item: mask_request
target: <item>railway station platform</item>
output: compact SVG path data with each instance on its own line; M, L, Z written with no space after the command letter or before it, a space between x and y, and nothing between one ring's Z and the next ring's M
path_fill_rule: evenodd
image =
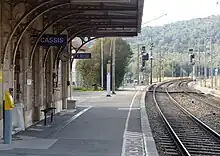
M206 94L209 94L217 97L220 98L220 90L208 88L209 87L201 87L199 82L191 82L190 81L189 86L193 87L198 90Z
M99 93L93 92L81 94L77 98L78 100L76 109L61 112L56 114L55 117L54 123L49 123L49 125L44 126L42 121L32 126L25 131L21 132L13 136L13 143L9 145L0 144L0 156L14 156L18 154L30 156L40 156L45 155L56 156L60 155L67 156L118 156L120 155L125 156L142 156L145 154L151 156L157 156L156 148L152 136L145 110L144 100L146 87L142 86L138 86L135 91L133 88L124 90L117 91L115 96L107 97L105 96L105 92Z
M71 97L72 85L73 80L71 74L75 57L78 52L82 51L84 47L94 40L106 37L133 37L138 35L141 31L142 18L143 14L144 0L104 0L100 1L82 0L4 0L0 0L0 109L0 138L3 138L3 131L5 120L3 112L4 95L5 91L9 91L13 98L15 105L14 110L23 110L14 118L13 125L17 129L17 120L19 120L19 129L25 129L44 118L44 113L40 110L51 108L56 108L56 113L61 112L68 107L67 100Z

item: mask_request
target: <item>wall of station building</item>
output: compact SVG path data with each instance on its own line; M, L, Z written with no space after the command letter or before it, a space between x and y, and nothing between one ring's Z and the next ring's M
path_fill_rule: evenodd
M70 86L66 85L70 77L70 68L68 62L60 62L58 67L56 63L54 64L56 47L51 47L51 49L48 53L47 59L44 65L44 58L46 51L44 47L37 47L34 54L33 60L31 65L29 65L30 58L33 45L34 38L32 36L34 31L42 31L43 27L43 21L41 16L34 23L31 28L26 31L17 50L16 55L12 54L16 44L16 40L20 37L22 28L18 28L20 29L13 38L12 42L10 42L3 65L1 65L0 71L3 72L3 79L0 79L0 94L1 92L0 101L0 136L2 136L2 104L4 91L8 90L12 92L15 103L17 106L21 104L24 105L24 115L19 118L23 118L25 123L25 128L31 125L36 121L42 120L43 116L42 109L49 105L56 107L56 111L58 112L65 108L66 108L66 101L70 94ZM17 5L12 9L9 4L4 3L3 5L2 2L0 6L1 10L1 39L1 59L3 56L4 50L4 46L9 36L15 25L18 21L23 15L26 9L24 4ZM53 33L53 29L51 26L46 33ZM14 65L13 61L14 56L16 56Z

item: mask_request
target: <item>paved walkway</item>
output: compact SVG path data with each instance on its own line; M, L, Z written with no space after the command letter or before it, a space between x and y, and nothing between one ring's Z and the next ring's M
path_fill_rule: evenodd
M201 87L199 82L192 82L188 84L190 85L189 86L193 87L198 90L206 94L210 94L219 98L220 98L220 91L215 89L213 89L206 87Z
M0 156L78 156L120 156L121 154L124 156L143 156L143 137L141 129L140 110L140 102L143 91L127 90L125 91L119 91L111 97L106 97L104 92L100 93L87 92L82 95L82 98L89 97L80 103L76 110L74 110L58 113L55 118L55 123L48 126L43 126L43 123L41 122L31 127L25 132L21 132L14 136L14 140L12 145L6 145L0 144Z

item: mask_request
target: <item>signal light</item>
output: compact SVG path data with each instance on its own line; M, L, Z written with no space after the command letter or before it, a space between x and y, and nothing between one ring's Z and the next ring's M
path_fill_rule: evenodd
M142 54L146 52L146 50L145 46L142 46Z
M149 54L147 52L146 54L142 56L142 60L144 61L145 60L149 60Z
M190 62L192 63L195 58L195 54L190 54Z
M145 67L145 60L142 60L142 67Z

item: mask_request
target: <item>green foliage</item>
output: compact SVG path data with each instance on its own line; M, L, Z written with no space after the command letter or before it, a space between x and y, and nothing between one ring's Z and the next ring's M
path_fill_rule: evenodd
M102 89L100 88L97 89L93 88L79 87L74 87L71 89L78 91L102 91Z
M190 72L192 69L190 64L189 66L189 54L188 49L192 48L196 51L196 55L197 61L199 56L198 51L201 51L200 57L201 55L200 61L203 66L205 58L204 54L205 50L209 54L210 46L210 41L212 42L213 66L220 66L220 55L217 53L220 49L220 16L210 16L206 18L199 18L186 21L181 21L169 24L163 26L151 27L144 27L140 35L136 37L130 38L125 38L131 45L132 49L135 53L131 67L133 72L137 71L137 44L142 44L146 45L146 50L149 51L151 41L150 40L151 36L154 44L153 54L155 59L160 59L156 53L160 52L165 53L161 56L164 58L163 64L164 64L163 68L165 69L165 76L169 76L171 73L171 63L175 64L175 69L174 73L179 76L180 66L181 62L185 71ZM154 65L154 72L158 67L158 63ZM210 61L210 56L208 55L205 57ZM186 59L182 60L180 56L182 56Z
M159 48L161 50L165 50L169 52L181 52L188 51L188 48L198 48L198 47L200 43L200 48L203 52L205 50L205 46L209 44L210 40L209 37L212 37L212 43L216 44L220 44L220 16L209 16L211 17L194 19L187 21L181 21L166 25L158 27L146 27L142 29L142 33L137 37L128 39L128 40L131 44L139 42L143 44L148 44L150 43L150 39L151 35L154 43L155 43L155 47Z
M96 40L96 41L94 45L90 50L92 54L92 59L90 60L81 60L77 62L76 66L76 70L78 70L82 76L83 80L83 86L87 88L91 87L92 85L96 84L100 85L101 80L100 82L101 69L100 62L101 40ZM120 38L116 38L116 54L115 59L116 57L115 64L116 68L115 70L116 74L115 79L116 77L116 87L119 87L123 81L124 75L127 71L127 66L128 66L133 53L132 52L128 43ZM104 41L104 88L106 88L106 68L108 60L111 59L110 55L110 51L111 41L109 38L105 38Z

